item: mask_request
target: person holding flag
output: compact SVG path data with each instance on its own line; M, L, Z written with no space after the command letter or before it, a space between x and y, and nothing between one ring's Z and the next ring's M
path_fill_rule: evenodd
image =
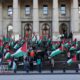
M27 57L25 57L24 60L24 70L28 73L29 73L30 65L29 66L29 61Z
M13 62L12 69L14 72L15 74L17 70L17 64L15 58L13 56Z

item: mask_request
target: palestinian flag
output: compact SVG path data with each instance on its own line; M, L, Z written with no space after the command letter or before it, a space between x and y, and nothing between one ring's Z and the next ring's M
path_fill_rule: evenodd
M4 42L8 42L9 41L9 37L5 36L3 36L3 40Z
M39 46L42 42L42 40L38 40L37 44L38 43Z
M13 47L15 43L12 39L9 44L12 48Z
M54 46L53 44L51 47L51 51L52 49L54 51L56 48L55 44Z
M80 50L79 49L76 53L77 54L75 55L80 54Z
M25 41L24 39L21 39L20 42L21 46Z
M36 40L36 36L33 36L32 38L32 42L35 42Z
M77 41L77 39L75 38L72 43L72 45L75 45Z
M76 50L76 46L72 46L70 49L70 51L72 51Z
M68 48L70 44L70 42L66 43L64 45L65 48Z
M51 39L48 39L48 45L51 41Z
M59 42L56 42L54 46L56 47L54 48L59 48Z
M68 64L72 64L72 63L77 61L76 56L75 54L73 57L74 58L69 59L67 62Z
M40 45L42 42L42 35L41 37L40 35L39 40L37 40L37 44Z
M62 47L61 47L57 49L50 54L50 57L53 57L62 53L63 51L62 52Z
M13 54L11 56L16 58L24 56L27 56L27 52L26 54L27 50L27 46L25 42L22 46L23 47L21 47Z
M7 52L4 58L6 59L10 59L11 57L11 56L10 52Z
M14 49L18 49L20 46L20 44L18 40L14 46Z

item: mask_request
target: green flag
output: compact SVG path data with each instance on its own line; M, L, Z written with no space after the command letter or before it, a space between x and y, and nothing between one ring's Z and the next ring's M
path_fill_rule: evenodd
M50 55L50 57L53 57L62 53L63 52L62 49L58 48L60 49L55 49L57 50L53 51L52 52Z
M11 57L11 55L8 51L5 56L5 59L10 59Z

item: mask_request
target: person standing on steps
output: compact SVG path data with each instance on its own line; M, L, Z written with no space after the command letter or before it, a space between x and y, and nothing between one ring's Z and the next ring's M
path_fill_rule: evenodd
M26 57L24 60L24 69L28 74L29 72L29 67L30 67L28 58Z
M37 59L37 68L39 72L40 74L41 72L41 60L40 55Z

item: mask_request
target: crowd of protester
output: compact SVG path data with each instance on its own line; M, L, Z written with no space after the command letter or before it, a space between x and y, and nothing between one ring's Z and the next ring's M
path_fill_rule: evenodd
M7 59L8 65L9 70L11 67L14 71L16 74L16 70L17 72L19 65L18 66L19 62L21 65L21 62L23 66L22 69L24 69L28 74L31 69L32 72L35 68L34 65L35 67L36 65L36 70L40 72L42 71L43 63L44 61L48 60L50 62L51 66L51 72L53 72L54 64L54 58L50 58L52 59L50 61L49 56L50 55L52 51L60 47L62 43L62 42L65 38L66 41L72 41L73 37L73 35L71 31L69 34L69 36L66 32L62 35L65 35L60 37L61 41L59 41L53 42L51 37L49 36L46 37L44 34L44 36L40 36L38 40L37 38L37 34L36 36L34 32L32 37L29 37L29 36L27 33L25 39L21 38L20 40L16 41L13 40L9 38L10 39L6 41L4 40L3 39L1 43L0 41L0 49L1 47L0 52L0 67L3 67L1 66L4 61L5 61L4 58L5 54L8 52L10 52L12 54L15 52L26 42L27 46L27 53L26 51L27 55L28 56L22 56L18 58L16 58L12 57L11 60L12 61L8 61ZM17 48L13 47L17 44L18 44ZM55 49L53 46L54 44L56 47Z

